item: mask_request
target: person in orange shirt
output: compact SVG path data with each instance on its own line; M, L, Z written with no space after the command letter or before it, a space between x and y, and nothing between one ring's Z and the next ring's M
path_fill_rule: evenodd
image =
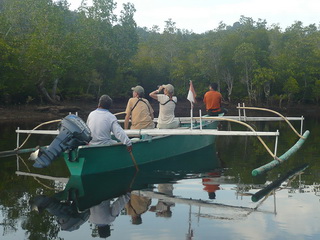
M207 114L210 116L217 116L221 113L227 113L227 109L221 107L222 97L221 93L217 91L218 85L217 83L211 83L209 86L209 91L206 92L204 96L203 102L205 103Z

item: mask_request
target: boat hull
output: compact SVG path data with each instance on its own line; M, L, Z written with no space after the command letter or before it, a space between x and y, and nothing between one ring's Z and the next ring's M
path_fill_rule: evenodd
M71 175L87 175L133 167L135 159L138 166L144 164L150 163L186 153L189 152L201 149L214 143L216 136L212 135L174 135L170 136L165 136L149 137L137 142L133 142L133 150L131 155L126 149L126 146L118 144L110 146L99 145L83 146L64 154L65 160ZM217 122L212 122L209 124L204 126L204 128L215 129L217 126Z
M79 210L82 211L100 203L105 200L115 198L128 192L128 191L146 189L154 184L165 183L171 183L181 179L199 176L199 173L201 173L222 168L221 165L216 155L216 150L213 144L197 151L194 151L183 154L164 160L165 164L161 161L142 165L140 167L140 171L136 172L134 168L119 169L119 170L89 175L79 176L72 175L63 191L56 194L57 198L60 200L74 200ZM103 183L101 185L96 183Z

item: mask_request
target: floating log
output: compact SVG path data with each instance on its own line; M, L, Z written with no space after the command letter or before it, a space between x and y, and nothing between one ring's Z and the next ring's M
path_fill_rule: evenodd
M36 111L41 112L48 112L61 113L72 112L76 112L81 110L81 108L77 106L45 106L41 107L37 107L36 110Z

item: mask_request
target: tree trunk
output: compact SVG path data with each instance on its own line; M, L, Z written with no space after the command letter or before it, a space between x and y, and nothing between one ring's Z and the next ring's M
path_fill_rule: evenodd
M250 105L251 103L252 97L251 92L252 94L251 90L249 74L249 70L247 65L246 63L245 70L245 82L247 87L247 91L249 100Z
M52 104L57 105L59 104L54 100L56 99L52 99L52 98L44 86L44 81L41 81L37 83L37 87L40 93L44 98L47 102L48 102Z
M222 77L226 83L227 84L228 100L230 103L231 101L231 97L233 86L233 77L232 77L230 72L227 68L226 70L222 72Z
M58 99L56 95L57 86L59 81L59 80L57 77L54 81L52 91L51 97L54 101L58 101Z
M270 82L266 82L264 85L264 89L263 87L264 91L265 97L266 98L267 106L269 105L269 101L270 91Z

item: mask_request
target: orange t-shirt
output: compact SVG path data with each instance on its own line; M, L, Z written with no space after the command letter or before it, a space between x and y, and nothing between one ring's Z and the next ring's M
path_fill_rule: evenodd
M221 92L213 91L209 91L205 93L203 101L205 103L207 112L209 110L211 110L213 112L220 111L222 96L220 93Z

